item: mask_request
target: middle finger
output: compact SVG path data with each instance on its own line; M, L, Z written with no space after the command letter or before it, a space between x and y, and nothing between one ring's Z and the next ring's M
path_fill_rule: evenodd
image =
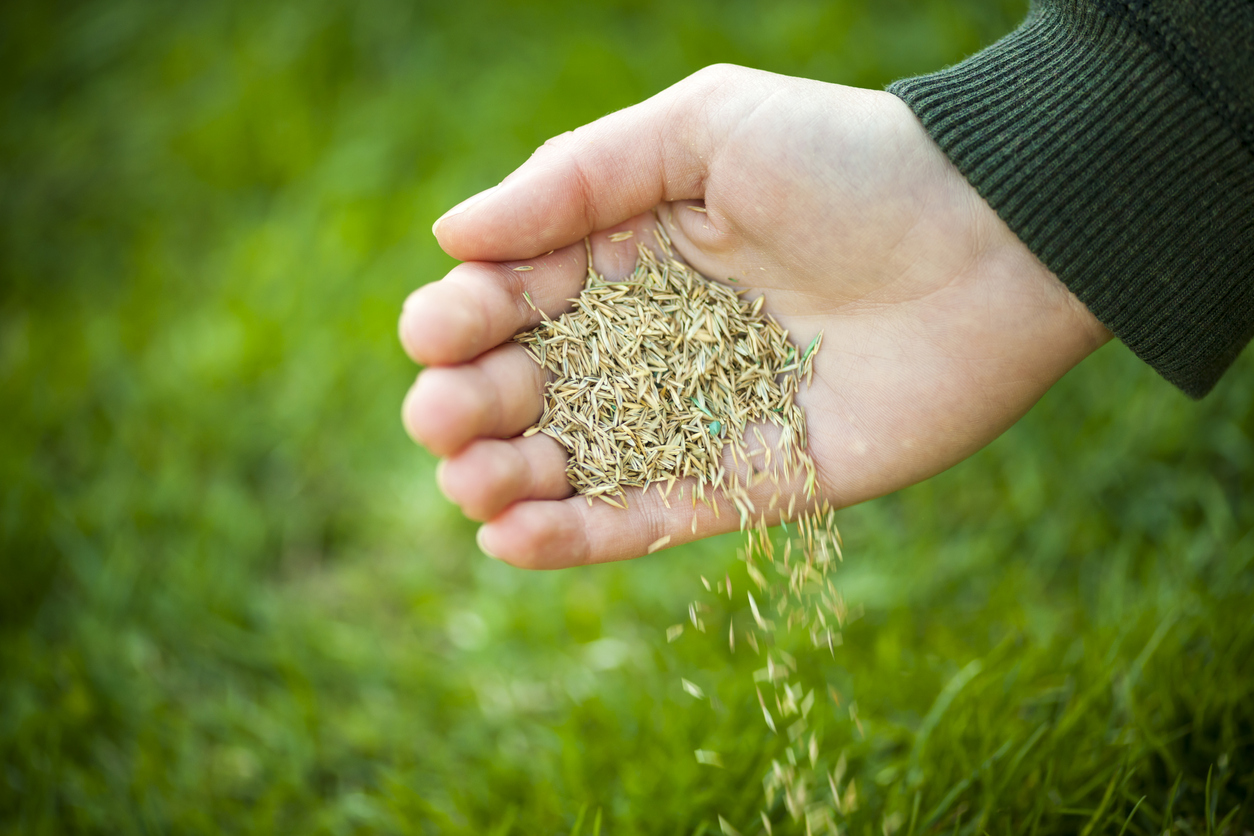
M518 343L506 343L468 363L450 367L433 367L423 371L406 396L402 410L405 427L413 438L439 456L452 456L477 437L508 438L519 434L539 418L543 408L544 372Z

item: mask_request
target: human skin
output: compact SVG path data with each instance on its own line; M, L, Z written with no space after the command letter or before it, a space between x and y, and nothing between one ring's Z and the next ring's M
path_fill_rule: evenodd
M404 400L402 420L413 438L443 459L437 473L441 489L467 516L484 522L478 544L490 555L522 568L556 568L637 557L666 534L671 545L734 530L740 517L672 501L669 509L655 491L628 490L626 511L571 495L562 447L543 434L519 437L542 412L544 376L512 336L540 322L522 293L553 317L567 308L585 280L587 235L597 271L613 276L630 273L638 242L661 217L679 255L702 274L766 294L766 307L802 346L823 331L812 386L800 392L822 493L835 507L848 506L924 480L978 451L1020 418L1055 381L1110 338L1110 333L1018 239L954 168L903 102L889 94L727 66L708 67L646 101L548 141L500 185L461 204L435 223L434 232L444 251L465 262L408 297L399 322L400 340L411 358L426 366ZM633 240L609 242L609 232L636 230Z

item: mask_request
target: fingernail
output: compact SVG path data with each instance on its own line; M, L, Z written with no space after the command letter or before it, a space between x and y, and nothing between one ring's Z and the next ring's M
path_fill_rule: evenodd
M498 189L501 184L492 187L470 197L455 206L435 221L432 227L433 234L437 231L439 225L446 219L456 215L462 213L472 206L478 203L490 195Z
M499 560L500 559L487 548L485 544L485 536L486 526L481 526L476 535L476 541L479 548L486 556L495 560Z

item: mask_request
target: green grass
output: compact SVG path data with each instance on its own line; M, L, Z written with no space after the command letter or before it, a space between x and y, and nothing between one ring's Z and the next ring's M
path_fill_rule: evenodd
M706 576L739 570L732 537L622 565L528 575L482 558L471 526L433 490L431 459L408 443L398 423L399 401L414 372L395 345L394 323L403 295L451 266L429 237L430 220L461 197L495 182L545 138L644 97L711 61L729 61L868 87L956 60L1007 31L1024 11L1018 2L553 3L540 8L506 1L416 5L387 0L187 4L118 2L92 4L6 3L0 13L0 798L0 833L718 833L718 814L754 833L763 775L784 747L763 728L751 687L752 653L729 654L717 628L731 614L715 609L709 634L664 641ZM816 709L829 769L844 754L859 802L841 826L850 833L1240 833L1254 826L1254 649L1254 363L1247 355L1204 403L1190 403L1115 344L1067 377L1024 421L976 458L925 484L839 514L848 556L837 577L846 599L863 610L833 657L798 650L804 677L828 697ZM698 764L695 749L721 751L726 769ZM804 832L775 807L775 832ZM681 675L702 686L709 702L683 693Z

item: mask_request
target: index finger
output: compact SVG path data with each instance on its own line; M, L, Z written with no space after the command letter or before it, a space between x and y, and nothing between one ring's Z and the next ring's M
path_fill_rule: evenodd
M426 365L448 365L466 362L541 322L541 312L556 317L570 305L568 300L579 293L586 271L586 257L583 244L569 246L531 261L502 263L470 262L458 265L443 279L418 288L405 301L398 326L401 343L413 361Z
M588 247L581 241L535 259L508 263L470 262L456 266L446 278L417 289L406 301L398 325L401 342L411 358L424 365L449 365L467 362L541 322L541 312L553 318L567 310L581 291L587 272ZM597 271L611 279L631 274L637 258L636 241L650 242L649 230L657 223L652 214L644 214L589 238Z

